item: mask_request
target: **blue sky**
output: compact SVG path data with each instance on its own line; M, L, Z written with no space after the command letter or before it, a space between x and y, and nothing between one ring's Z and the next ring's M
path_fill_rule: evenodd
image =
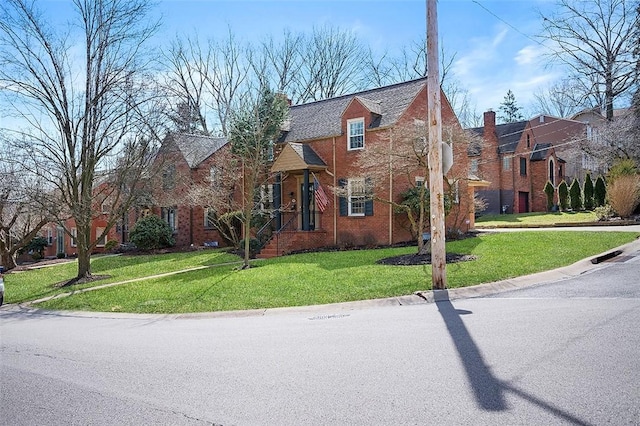
M528 107L536 90L559 78L558 71L546 68L543 53L548 51L539 43L540 23L538 10L547 12L554 9L554 2L549 0L439 0L438 7L440 42L449 54L456 54L453 72L463 87L467 88L479 113L492 107L496 111L509 88L513 91L520 106ZM249 41L258 41L266 34L279 35L285 27L295 31L330 23L355 31L361 40L376 50L394 52L401 47L421 38L426 30L426 0L352 0L287 0L283 1L263 0L163 0L158 4L164 21L163 33L169 38L177 33L223 34L229 25L239 38ZM526 111L533 115L537 111Z
M456 55L453 71L455 77L469 92L478 112L491 108L497 110L507 91L512 89L519 105L525 108L525 115L534 115L538 112L530 108L534 92L560 78L559 70L547 67L543 54L548 51L536 38L540 33L539 10L548 12L554 8L554 0L439 0L438 6L440 42L447 52ZM158 11L162 16L161 40L171 40L177 34L197 34L202 37L225 37L229 26L240 41L258 42L266 35L279 35L286 27L295 32L308 30L312 27L329 23L354 31L362 41L376 51L388 51L391 56L401 47L420 39L426 31L426 0L420 0L232 0L158 0ZM70 4L70 0L47 0L62 17Z

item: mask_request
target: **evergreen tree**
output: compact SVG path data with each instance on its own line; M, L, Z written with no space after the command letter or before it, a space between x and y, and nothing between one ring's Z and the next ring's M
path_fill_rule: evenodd
M553 185L550 181L547 181L547 182L544 188L544 192L546 196L547 204L547 211L551 211L553 209L554 203L554 197L555 189Z
M594 191L594 203L595 207L604 206L606 198L606 187L604 179L602 176L599 176L596 181Z
M581 210L583 203L580 185L577 179L574 179L570 186L569 190L570 194L570 205L572 210L575 211Z
M558 195L560 208L562 211L566 211L568 209L569 193L567 182L563 180L558 186Z
M514 95L512 91L508 90L507 94L505 95L504 99L499 108L502 113L498 117L502 122L507 123L511 123L523 120L524 118L520 111L521 107L518 106Z
M593 182L589 173L587 173L585 179L583 191L584 195L584 208L587 210L592 210L594 207L594 186Z

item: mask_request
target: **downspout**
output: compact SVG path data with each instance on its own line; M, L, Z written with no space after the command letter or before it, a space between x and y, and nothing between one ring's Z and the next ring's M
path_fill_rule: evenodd
M333 206L334 204L333 213L333 237L334 241L333 244L337 246L337 197L335 191L333 191ZM336 139L337 138L333 137L332 144L332 152L333 172L334 170L333 179L333 187L336 188L337 182L337 176L338 174L336 164Z
M392 161L393 145L393 133L394 132L390 131L389 146L389 204L388 208L389 212L389 226L388 235L389 239L388 244L391 245L393 244L393 188L393 165Z

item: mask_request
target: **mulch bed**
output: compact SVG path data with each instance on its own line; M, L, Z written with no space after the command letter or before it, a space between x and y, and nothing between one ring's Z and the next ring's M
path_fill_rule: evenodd
M408 254L405 255L390 257L378 260L376 263L380 264L389 265L406 266L431 264L431 254L419 255L421 254ZM446 263L454 263L474 260L478 257L471 255L464 255L452 253L446 253Z

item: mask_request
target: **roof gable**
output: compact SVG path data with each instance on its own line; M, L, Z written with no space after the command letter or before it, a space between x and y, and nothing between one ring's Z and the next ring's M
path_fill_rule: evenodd
M195 168L205 160L228 143L227 138L216 138L202 135L198 135L177 133L172 133L165 138L165 142L173 144L183 156L190 168Z
M326 169L327 165L309 145L297 143L287 143L271 168L272 172L276 172L307 169L320 170Z

